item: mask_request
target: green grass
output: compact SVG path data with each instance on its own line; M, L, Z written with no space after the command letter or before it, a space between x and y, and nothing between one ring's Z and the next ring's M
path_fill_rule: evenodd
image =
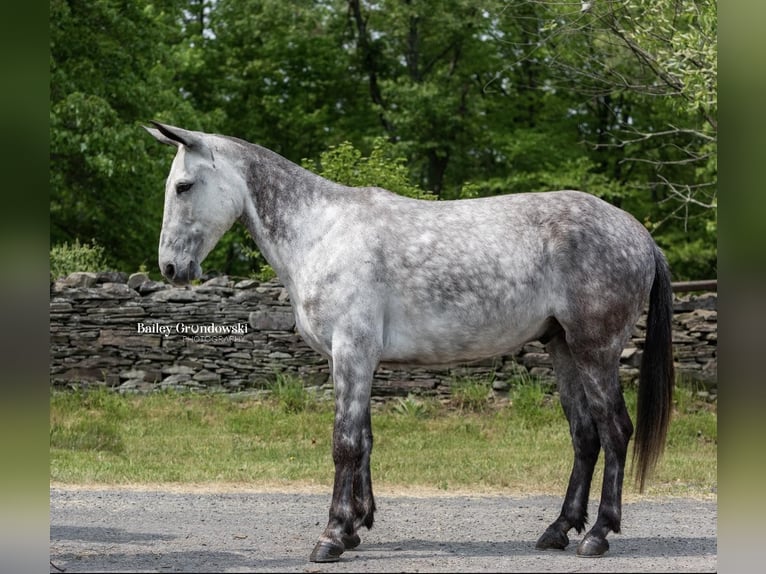
M282 484L313 484L331 487L334 467L331 459L332 401L321 401L287 378L275 384L270 400L239 399L225 395L160 393L146 396L122 396L108 391L53 392L50 399L50 480L67 484L246 483L252 486ZM513 387L507 404L498 406L477 389L445 406L435 399L409 397L388 402L372 414L375 441L372 460L373 481L380 487L409 488L414 486L447 490L502 490L509 493L564 493L573 458L567 423L557 399L548 395L535 381L525 381ZM676 410L670 430L666 452L645 494L709 496L716 486L717 418L714 406L696 400L688 387L676 389ZM626 391L626 404L635 411L635 391ZM637 490L626 474L625 494L629 496ZM600 484L601 471L598 465L594 485ZM476 397L484 395L484 405Z
M450 386L450 403L459 410L465 412L485 412L491 408L491 404L488 399L492 394L491 387L492 379L483 379L457 378Z
M296 413L305 410L311 406L313 398L299 378L283 373L276 373L274 382L271 386L272 398L282 410L288 413Z

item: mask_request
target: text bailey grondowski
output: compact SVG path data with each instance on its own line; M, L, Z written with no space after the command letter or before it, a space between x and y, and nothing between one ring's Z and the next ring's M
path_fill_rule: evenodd
M136 329L137 333L142 334L160 334L167 337L173 334L190 336L209 335L217 336L236 335L244 335L248 333L249 325L245 323L220 324L211 322L199 324L195 323L192 324L180 322L174 324L148 323L138 322Z

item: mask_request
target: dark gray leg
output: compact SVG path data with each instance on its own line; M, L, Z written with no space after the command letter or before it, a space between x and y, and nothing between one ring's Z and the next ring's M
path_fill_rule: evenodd
M628 444L633 431L633 426L626 408L619 381L618 369L616 359L612 368L608 362L603 362L602 375L598 378L594 377L585 388L593 417L596 422L604 454L604 474L600 504L596 522L580 543L577 550L578 556L594 557L601 555L610 548L605 536L611 531L619 534L621 527L621 513L623 480Z
M356 548L361 541L357 531L363 526L369 529L373 526L374 518L375 504L372 489L372 484L370 468L370 463L373 440L371 428L371 414L368 406L365 414L362 432L362 455L354 474L353 487L354 534L343 536L344 545L346 550Z
M372 445L370 410L370 395L372 376L376 363L356 350L340 346L334 351L332 364L336 399L333 438L333 458L335 465L335 478L328 524L311 554L309 559L314 562L336 562L345 550L356 547L361 541L355 530L363 525L369 528L373 525L375 505L373 497L369 464Z
M609 532L620 532L622 491L627 448L633 429L624 401L618 375L619 350L616 344L604 350L573 351L570 344L565 352L563 341L559 339L551 343L556 368L561 368L560 386L563 405L569 419L575 455L575 461L561 515L546 531L537 543L538 548L564 548L568 543L567 531L573 527L581 532L587 519L587 501L593 471L600 447L604 450L604 477L597 520L578 546L577 556L595 557L603 555L610 547L606 539Z
M550 342L547 347L554 363L561 403L569 422L574 452L574 463L560 516L551 524L536 543L537 549L565 549L569 543L568 532L572 527L579 533L583 531L587 520L587 507L592 478L601 446L597 426L591 416L583 385L583 376L573 360L568 346L562 333Z

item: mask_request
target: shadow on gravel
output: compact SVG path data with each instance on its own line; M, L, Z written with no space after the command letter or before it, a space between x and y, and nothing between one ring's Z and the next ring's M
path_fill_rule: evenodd
M564 550L536 550L534 540L525 541L485 542L478 541L464 542L436 542L428 540L411 539L405 541L364 544L352 552L361 554L368 553L380 554L380 558L385 558L400 552L405 552L409 558L418 557L414 552L421 553L423 558L437 554L451 554L468 557L501 557L531 555L561 555L570 554L574 556L579 539L572 538L569 547ZM641 537L622 537L612 535L609 539L612 546L606 556L677 557L695 555L705 555L712 556L717 554L717 539L712 537L671 537L667 538Z
M265 571L273 572L320 571L307 561L308 548L287 549L284 557L263 556L256 547L236 551L219 551L202 549L184 552L163 552L158 550L145 552L113 552L120 549L111 546L106 553L102 545L99 550L92 550L81 553L57 553L52 559L52 572L79 572L117 571L121 570L179 572ZM527 556L570 556L575 560L576 539L563 551L541 551L534 549L534 540L497 542L436 542L419 538L399 541L366 544L344 554L341 563L352 563L356 561L379 564L381 568L393 560L402 560L420 563L439 558L471 559L476 558L509 558ZM689 556L711 556L717 554L717 542L715 538L660 538L638 537L613 540L611 549L604 559L640 557L671 558ZM90 542L96 545L146 542L171 539L175 537L160 534L138 533L93 527L55 527L57 538Z

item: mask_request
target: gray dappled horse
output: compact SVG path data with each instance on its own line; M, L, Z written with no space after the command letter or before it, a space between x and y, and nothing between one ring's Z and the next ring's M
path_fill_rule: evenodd
M224 233L238 220L244 224L290 294L298 331L311 347L329 359L335 393L333 450L335 477L328 523L309 558L316 562L330 562L360 543L358 529L373 526L375 506L370 469L372 442L370 401L373 373L380 362L428 365L470 361L511 352L530 340L541 340L552 357L562 405L570 425L575 461L560 516L542 533L536 548L566 548L570 529L583 532L594 465L603 447L605 466L598 517L577 548L578 556L599 556L608 550L607 533L620 531L622 487L628 444L634 429L623 399L618 374L619 357L648 298L649 306L646 341L642 358L634 452L637 482L641 488L663 450L671 409L673 374L671 332L672 292L666 260L646 229L629 214L591 195L575 191L553 191L451 201L425 201L402 197L378 188L351 188L321 178L267 149L235 138L191 131L154 122L148 133L177 150L166 184L163 222L159 245L160 272L175 285L201 277L201 263Z

